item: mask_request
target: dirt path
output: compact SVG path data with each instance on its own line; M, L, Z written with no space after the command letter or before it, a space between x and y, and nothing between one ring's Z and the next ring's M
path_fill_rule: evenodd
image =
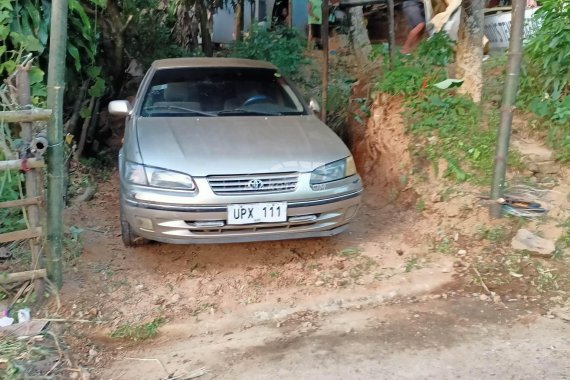
M222 329L204 334L186 336L188 325L173 326L150 348L144 348L130 353L130 358L117 361L101 375L107 379L152 379L165 378L168 374L183 376L204 367L209 370L203 379L424 379L491 378L508 379L567 379L570 375L570 364L567 359L570 348L570 326L559 320L539 317L521 309L522 302L512 302L508 308L466 298L399 304L359 310L354 309L332 314L305 314L290 318L279 324L265 324L239 331ZM153 358L159 361L140 360Z
M157 244L127 249L121 244L118 211L117 172L113 172L108 181L100 184L94 200L76 205L67 212L67 223L81 233L83 253L66 267L60 317L74 319L89 319L94 323L64 330L77 362L102 379L165 379L170 372L180 376L203 366L211 371L204 379L343 378L533 378L568 378L568 325L539 318L549 301L564 302L569 281L567 259L557 261L534 258L511 249L510 241L522 221L489 219L487 209L478 196L481 190L468 185L450 186L444 179L432 176L424 183L402 182L401 165L390 160L386 180L369 182L375 191L367 191L359 216L348 232L334 238L222 245L175 245ZM525 224L547 238L557 239L563 231L558 225L569 217L567 174L564 170L550 193L551 218ZM109 336L120 327L145 326L160 319L165 321L154 340L138 341L136 334L115 340ZM405 150L403 131L394 124L388 131L402 138L392 149ZM374 114L371 126L382 126L388 115ZM382 162L382 149L362 147ZM526 147L528 155L544 151ZM379 139L388 147L389 137Z
M66 282L61 295L65 302L59 313L71 318L89 318L102 322L84 332L101 353L116 345L107 336L120 325L145 323L164 316L168 322L162 329L168 329L171 324L186 324L188 332L207 331L210 325L225 324L241 328L309 310L319 312L338 309L339 305L372 305L396 298L426 293L441 287L453 280L454 258L432 253L429 241L425 240L423 233L437 228L414 210L403 210L391 205L379 207L372 198L367 198L357 223L353 224L348 232L335 238L247 244L175 246L158 243L130 250L122 246L118 221L117 177L115 172L110 181L101 185L94 200L74 207L67 215L68 224L82 229L83 255L65 270ZM82 355L88 357L89 346L84 346Z

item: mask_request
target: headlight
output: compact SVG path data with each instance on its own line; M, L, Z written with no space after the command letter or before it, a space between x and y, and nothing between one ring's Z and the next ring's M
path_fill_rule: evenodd
M125 162L125 176L126 180L132 183L140 185L180 190L195 190L195 185L191 176L181 173L143 165L131 162Z
M324 183L339 180L346 177L356 174L356 168L353 157L349 156L347 158L330 163L320 167L316 169L312 172L310 181L311 185Z

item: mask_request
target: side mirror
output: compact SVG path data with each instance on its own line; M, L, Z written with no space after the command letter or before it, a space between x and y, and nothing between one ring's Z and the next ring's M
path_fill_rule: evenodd
M319 103L313 98L311 98L309 102L309 107L313 113L314 113L318 116L320 116L321 110Z
M132 111L132 109L130 103L126 100L114 100L116 101L111 101L108 106L108 110L110 114L118 116L128 116Z

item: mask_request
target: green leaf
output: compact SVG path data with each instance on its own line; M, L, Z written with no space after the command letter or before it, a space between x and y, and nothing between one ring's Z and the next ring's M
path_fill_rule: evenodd
M14 44L18 45L17 47L23 49L28 52L39 52L43 51L43 47L40 43L38 39L31 35L25 35L15 32L11 32L10 36Z
M16 62L9 60L10 61L5 61L1 66L6 70L7 74L12 74L14 70L15 70L17 66Z
M89 88L88 92L91 97L102 97L105 91L105 82L102 78L98 77L93 85Z
M444 89L460 87L463 84L464 80L458 79L447 79L445 80L440 82L433 85L435 87L440 89Z
M10 28L6 25L0 25L0 39L4 41L8 36L10 33Z
M34 101L34 105L38 105L36 104L40 99L40 98L44 101L47 96L47 89L46 85L42 82L41 82L36 83L31 85L32 93L32 97L37 98L38 98L37 101Z
M99 66L92 66L86 69L87 73L87 74L91 79L95 79L101 75L102 68Z
M12 3L11 5L12 1L10 0L1 0L0 3L0 9L4 9L13 10Z
M85 107L82 107L79 114L81 118L85 119L91 116L91 111L89 107L87 106L83 106Z
M74 60L74 66L76 70L76 71L80 71L82 66L81 64L80 55L79 51L76 46L68 42L67 46L67 50Z
M33 66L28 72L30 84L41 83L43 80L44 76L44 72L38 67Z

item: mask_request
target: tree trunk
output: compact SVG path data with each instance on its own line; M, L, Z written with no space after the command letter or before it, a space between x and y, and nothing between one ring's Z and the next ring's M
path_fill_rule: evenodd
M371 46L364 18L362 6L350 8L351 22L351 34L352 44L354 48L355 54L359 64L362 65L369 63L368 58L371 52Z
M197 1L197 8L200 25L200 29L202 40L202 50L206 56L210 57L213 56L213 45L211 36L209 28L208 17L208 10L204 0Z
M242 34L244 27L244 0L238 0L236 4L235 11L234 31L235 39L236 41L240 41L242 38Z
M118 94L122 85L125 67L124 66L125 33L128 22L126 24L121 16L121 12L115 1L108 1L104 12L107 16L109 34L106 36L113 42L111 50L107 52L109 61L107 62L113 62L113 65L108 65L107 68L112 78L112 83L115 96Z
M484 15L483 14L484 4L483 0L463 0L461 8L461 19L458 34L456 69L457 77L465 81L458 91L461 93L470 96L474 102L481 102L483 80L482 75L483 41L483 29Z

